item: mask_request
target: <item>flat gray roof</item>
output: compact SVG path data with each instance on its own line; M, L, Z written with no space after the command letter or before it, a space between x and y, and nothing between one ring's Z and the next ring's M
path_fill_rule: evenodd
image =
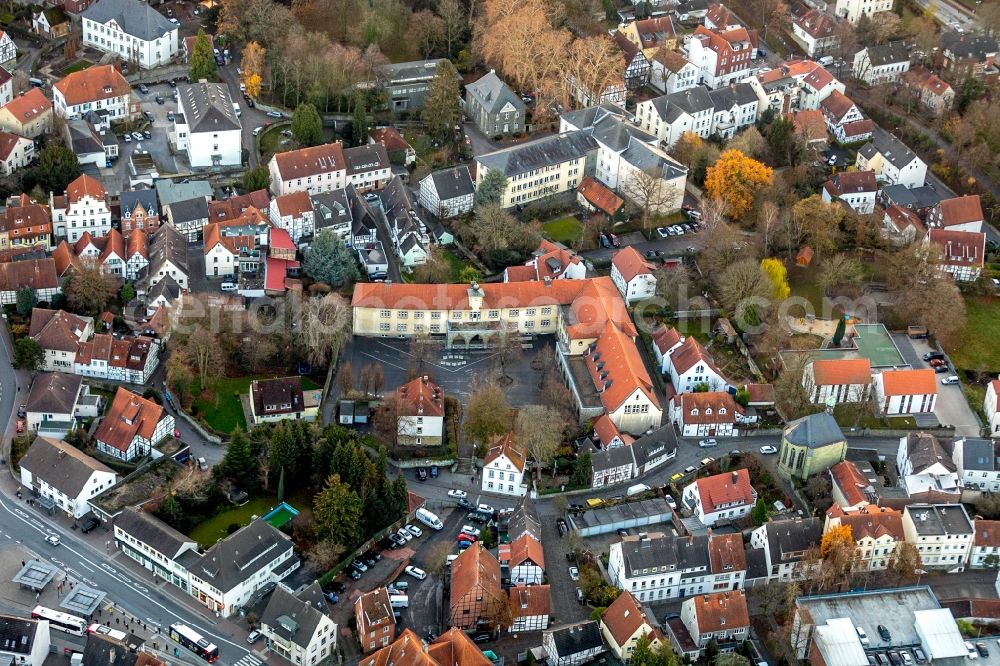
M12 579L13 582L36 591L41 591L55 576L57 572L57 568L49 563L39 560L32 559L27 561L25 564Z
M60 602L59 606L71 613L83 616L88 617L96 611L107 593L78 583Z

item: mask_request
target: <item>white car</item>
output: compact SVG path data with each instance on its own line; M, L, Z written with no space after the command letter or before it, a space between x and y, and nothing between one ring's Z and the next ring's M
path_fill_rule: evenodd
M569 567L569 575L572 581L579 581L580 577L578 568L574 566L575 567Z
M178 19L174 18L170 18L169 21L170 22L175 25L180 25L180 21Z
M131 133L132 138L137 141L141 141L144 139L144 135L140 132L136 131Z
M479 537L481 533L481 530L470 525L463 525L459 531L470 536Z
M477 510L483 513L492 515L495 513L495 509L491 505L482 503L478 505Z
M45 538L45 541L52 546L59 546L61 542L58 536L54 535L50 535Z
M427 573L423 570L415 566L410 565L405 568L405 572L411 576L419 580L423 580L427 577Z
M408 531L407 529L403 528L399 528L396 533L402 538L406 541L409 541L413 539L413 534Z
M451 498L456 499L462 499L467 498L467 493L464 491L456 489L448 490L447 496Z
M703 448L714 447L718 445L717 439L712 438L704 439L699 441L699 447Z
M417 527L411 524L409 524L404 527L408 531L415 537L422 537L422 531Z
M661 238L666 238L670 236L670 234L667 228L665 227L658 227L656 231Z
M775 454L779 451L776 447L769 445L764 445L766 446L761 446L759 450L761 454L766 455Z
M262 126L257 126L252 132L253 136L257 136L263 131L264 127Z
M667 502L671 509L676 510L677 510L677 506L676 502L672 496L668 494L668 495L665 496Z
M960 380L958 376L954 375L950 375L950 376L943 378L941 381L942 384L947 385L958 384Z
M242 92L246 92L246 84L242 82L240 84L240 91Z

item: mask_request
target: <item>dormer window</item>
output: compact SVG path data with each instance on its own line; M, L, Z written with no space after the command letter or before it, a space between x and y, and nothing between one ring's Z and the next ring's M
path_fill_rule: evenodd
M695 408L690 411L690 415L692 416L696 416L699 414L699 410L696 408Z
M725 415L727 412L726 408L720 408L718 412L721 415Z
M706 415L710 415L713 413L711 408L706 408L705 413Z

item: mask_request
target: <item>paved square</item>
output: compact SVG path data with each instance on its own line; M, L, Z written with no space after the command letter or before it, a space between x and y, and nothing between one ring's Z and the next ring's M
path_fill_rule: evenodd
M351 363L357 380L364 365L373 364L382 366L384 379L381 392L385 394L406 382L411 373L426 374L445 391L446 396L456 397L464 403L470 394L470 386L474 380L500 379L494 352L488 349L479 350L447 349L442 344L421 367L409 350L411 342L407 339L354 337L345 350L342 359ZM505 389L509 402L515 406L538 404L540 400L539 386L542 380L542 372L533 368L532 363L539 351L548 344L555 345L553 336L537 336L530 349L524 349L522 357L507 366L505 374L513 380Z

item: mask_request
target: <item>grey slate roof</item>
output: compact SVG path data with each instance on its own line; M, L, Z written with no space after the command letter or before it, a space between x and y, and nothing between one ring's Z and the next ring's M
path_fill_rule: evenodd
M351 175L383 168L388 168L390 164L388 154L383 144L374 143L344 149L343 153L347 166L347 174Z
M467 93L475 99L481 107L490 113L499 112L508 101L516 110L523 112L525 106L523 101L492 71L476 81L465 86Z
M78 497L86 484L95 472L114 472L110 468L66 443L38 436L19 463L21 467L30 471L33 477L41 480L71 498Z
M821 412L797 419L788 424L784 432L783 438L793 445L815 448L824 446L845 440L844 436L832 415L826 412Z
M594 472L614 469L628 465L634 467L634 459L630 446L621 446L616 448L606 449L595 449L591 451L592 467Z
M351 223L352 216L349 202L344 189L328 191L310 194L310 200L312 204L315 216L315 226L317 230L338 224Z
M234 111L227 85L219 83L197 82L192 84L181 84L177 86L180 108L186 119L191 133L217 132L237 129L241 129L241 124Z
M939 504L935 505L919 504L910 504L903 509L909 516L918 536L961 534L972 534L975 530L962 504Z
M565 121L574 127L580 129L594 126L598 122L609 116L629 119L633 116L620 107L610 102L606 102L601 104L561 114L560 119Z
M551 635L559 658L565 658L571 655L604 647L600 629L597 621L590 621L551 631Z
M868 58L872 66L876 67L880 66L909 61L909 55L903 42L899 41L883 45L867 46L867 52Z
M943 31L940 35L941 42L945 50L950 51L955 59L968 59L983 60L989 55L998 52L998 43L995 38L984 35L974 35L966 33L961 34L951 31Z
M222 591L227 592L278 560L284 558L285 554L292 546L290 539L265 521L258 519L215 544L200 557L187 567L191 573Z
M31 655L38 624L36 620L20 618L4 615L0 615L0 651L17 654Z
M415 233L408 233L400 245L401 250L404 255L408 254L413 248L422 246L421 245Z
M963 470L992 471L996 469L997 458L994 449L992 441L987 439L970 439L966 438L962 448L963 456Z
M668 425L638 439L631 445L636 466L640 468L653 460L669 455L677 449L676 436L672 425Z
M597 150L597 144L588 131L579 130L546 137L482 155L477 158L478 162L488 168L499 170L509 177L541 168L585 157L589 153Z
M792 519L770 521L766 525L766 530L770 560L772 565L783 562L795 562L802 558L799 554L803 552L813 545L819 543L822 532L822 526L818 518Z
M541 541L542 535L540 519L534 509L533 501L523 496L522 496L512 513L508 516L507 523L507 532L512 541L526 533L533 535L536 540Z
M143 189L122 191L120 195L120 204L122 212L135 210L138 205L145 209L149 215L153 216L158 215L158 207L156 194L155 190L144 188Z
M103 24L113 20L128 34L144 41L152 41L162 37L172 31L178 30L178 26L172 24L169 20L146 3L135 0L100 0L81 13L82 17Z
M93 125L85 120L77 118L68 120L67 125L72 151L78 155L84 155L104 152L104 145L101 134L96 131Z
M261 624L266 625L276 634L303 648L307 648L322 619L329 611L318 582L314 582L295 595L280 586L276 586L261 617Z
M149 248L149 274L153 273L168 260L186 273L188 272L187 245L186 238L169 225L162 225L151 237Z
M749 83L738 83L733 86L726 86L709 91L708 95L711 99L715 110L730 109L735 106L741 106L753 103L757 103L758 99L752 87Z
M373 231L377 229L379 218L383 216L380 208L371 205L358 194L353 184L349 184L344 190L345 196L349 204L352 218L352 233L359 236L364 231Z
M115 526L141 543L145 544L174 560L186 543L193 545L194 541L147 513L128 506L115 519Z
M919 432L920 433L908 433L907 438L907 455L913 474L919 474L930 467L939 464L951 472L956 471L956 466L952 458L952 440L941 440L931 434Z
M199 197L207 200L214 195L211 185L205 180L190 180L186 183L164 179L160 179L155 182L155 187L161 206L171 206L175 203Z
M882 190L882 196L888 201L904 207L913 208L929 208L938 204L944 197L930 184L909 189L905 185L895 184L886 186Z
M765 549L761 548L747 548L745 552L747 567L745 577L747 581L762 578L768 577L767 561L766 559L767 555Z
M175 301L180 295L181 289L173 277L168 274L148 291L146 296L147 302L152 302L162 296L171 302Z
M917 157L913 151L900 141L888 133L882 132L873 135L872 140L865 144L859 151L866 159L870 159L879 153L898 169L902 169L912 162Z
M632 572L661 567L674 568L674 570L707 569L710 562L708 548L709 539L707 535L683 537L655 535L643 538L635 537L625 537L622 541L622 551L626 576L633 576Z
M96 634L88 634L83 654L83 663L87 666L133 666L138 662L139 654L130 651L129 646L122 642L113 639L109 637Z
M665 179L672 179L684 175L687 170L684 166L655 152L645 143L633 141L628 149L622 152L622 158L633 166L647 172L657 172Z
M439 57L439 59L423 60L400 63L390 63L379 68L379 74L385 81L399 83L409 81L429 80L436 76L438 66L447 60Z
M625 150L632 142L637 141L653 144L657 141L655 137L633 126L627 124L615 117L607 116L592 126L592 136L601 143L618 152Z
M83 380L82 376L60 373L44 373L37 376L32 385L26 401L26 411L31 412L59 414L72 414Z
M200 220L207 220L209 216L209 211L207 201L201 197L176 202L171 205L171 217L174 223L176 224Z
M468 167L464 165L456 167L434 172L427 177L431 178L439 199L445 201L464 196L473 195L476 191Z

